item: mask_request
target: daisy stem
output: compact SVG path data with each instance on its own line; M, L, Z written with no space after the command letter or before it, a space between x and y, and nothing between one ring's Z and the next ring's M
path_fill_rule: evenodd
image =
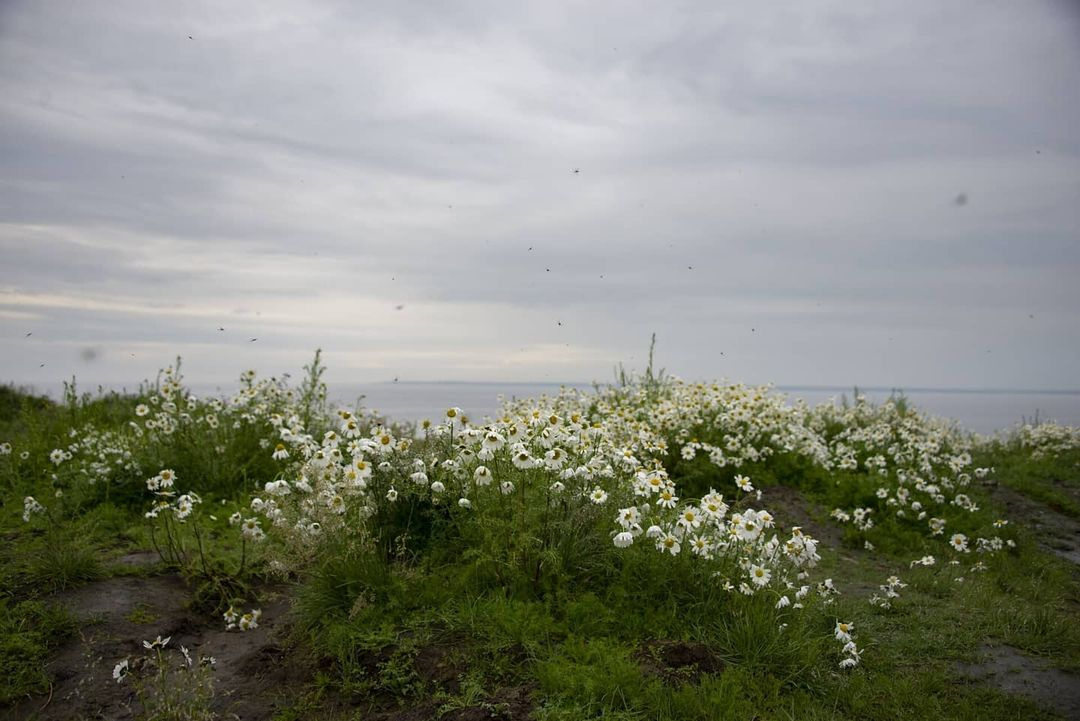
M151 541L154 548L163 562L167 562L165 555L156 540L155 525L153 521L150 521L149 525Z
M197 540L197 544L200 558L200 561L204 575L208 577L210 576L207 565L198 525L197 520L193 515L192 523L193 525L193 530Z

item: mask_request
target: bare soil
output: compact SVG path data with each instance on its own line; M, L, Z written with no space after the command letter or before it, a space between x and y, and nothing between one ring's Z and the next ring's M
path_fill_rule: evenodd
M148 577L128 576L110 578L56 595L53 600L62 603L82 623L81 637L58 650L47 668L54 680L49 694L26 700L5 711L5 718L44 721L61 721L69 719L132 719L138 710L137 700L130 680L118 684L112 677L113 666L126 657L134 661L147 655L142 642L159 636L172 638L167 646L179 661L179 647L185 646L193 657L212 656L217 660L212 674L214 691L213 710L225 719L269 719L281 701L293 702L300 687L311 678L314 669L308 659L283 647L278 632L288 620L289 600L285 593L266 591L260 603L263 613L258 629L245 632L225 630L223 620L194 614L188 607L191 589L176 575Z
M1023 519L1025 525L1031 529L1042 546L1051 552L1075 564L1080 564L1080 521L1056 511L1044 504L1009 488L998 485L993 491L995 499L1004 505L1006 510L1006 517L1013 520Z
M1080 718L1080 677L1052 667L1046 660L1028 656L1011 646L983 644L980 648L981 661L971 664L959 664L958 672L973 681L991 686L1007 693L1023 696L1070 719Z
M824 545L837 550L842 548L843 529L836 524L827 520L828 513L825 509L807 499L799 489L789 486L771 486L762 490L761 504L774 515L777 528L780 532L790 533L793 527L798 527Z
M724 664L712 649L702 643L664 640L657 640L646 643L633 655L645 673L659 677L665 684L672 685L700 682L702 676L721 673L724 669Z

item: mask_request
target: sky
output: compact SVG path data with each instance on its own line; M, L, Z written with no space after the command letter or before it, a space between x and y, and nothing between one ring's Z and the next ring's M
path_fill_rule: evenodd
M606 381L617 363L641 369L654 332L657 364L682 377L788 384L1080 389L1080 4L1069 2L577 2L72 2L2 0L0 10L0 382L45 384L76 375L83 383L136 383L180 355L189 381L225 383L247 368L294 374L322 347L330 381L363 383L387 380Z

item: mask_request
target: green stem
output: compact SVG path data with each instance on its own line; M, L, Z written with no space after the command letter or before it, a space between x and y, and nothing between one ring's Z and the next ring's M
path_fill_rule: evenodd
M201 535L199 529L196 518L193 515L192 522L193 530L197 540L197 545L202 569L205 576L209 578L210 574L208 568L201 539Z
M152 544L154 548L163 562L168 562L156 539L154 520L150 520L149 525Z

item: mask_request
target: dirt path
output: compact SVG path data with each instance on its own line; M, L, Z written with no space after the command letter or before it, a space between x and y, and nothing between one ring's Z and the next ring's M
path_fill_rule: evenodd
M828 518L828 511L809 500L799 489L788 486L772 486L763 489L761 505L774 515L778 534L788 534L793 527L798 527L819 542L819 552L827 550L835 553L842 562L868 564L878 570L882 579L895 572L894 568L860 548L854 548L843 543L844 529ZM849 596L867 598L878 591L878 586L858 578L837 579L841 592Z
M1080 521L1060 513L1043 504L1005 486L997 486L993 492L994 499L1005 507L1007 518L1014 522L1023 524L1033 531L1040 544L1049 551L1075 564L1080 565Z

